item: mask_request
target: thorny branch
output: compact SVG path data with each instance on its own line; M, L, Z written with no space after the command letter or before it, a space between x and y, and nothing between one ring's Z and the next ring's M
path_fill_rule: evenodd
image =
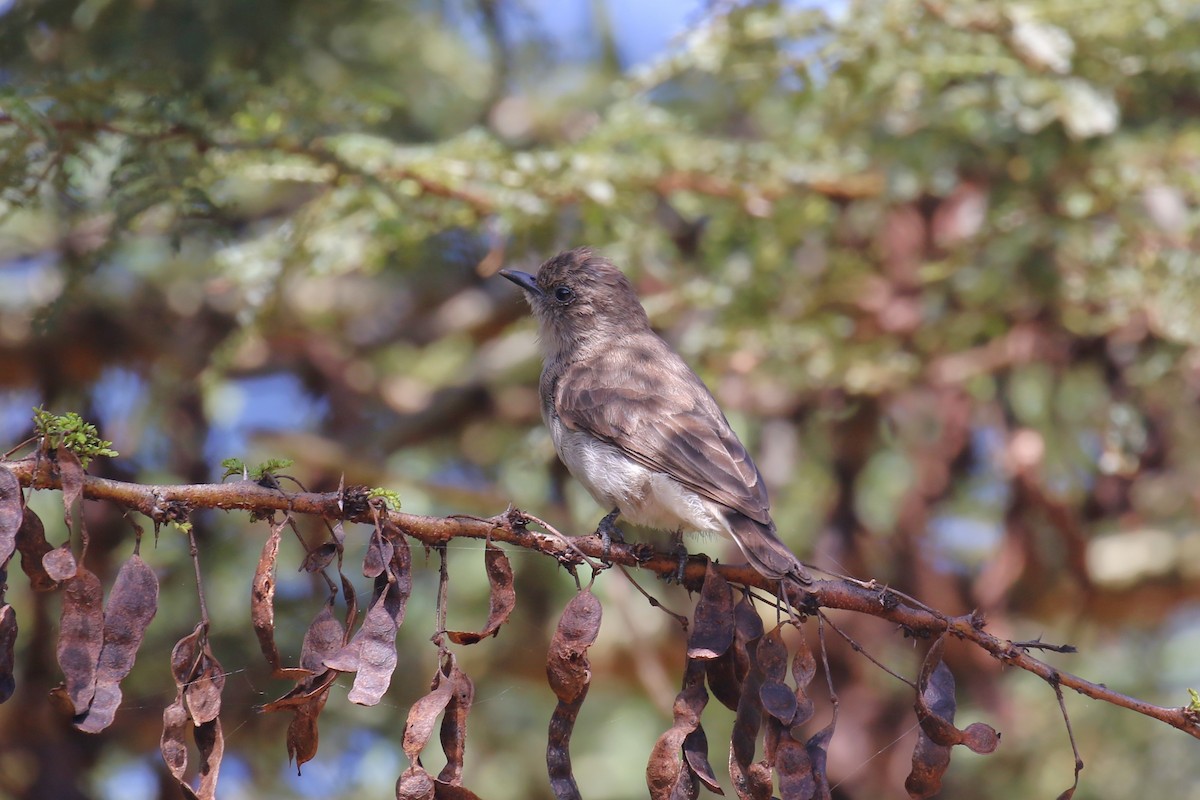
M788 586L788 600L799 613L814 614L820 607L863 613L893 622L909 636L932 639L944 633L979 646L1001 662L1038 675L1052 687L1067 687L1085 696L1155 718L1200 740L1200 714L1185 707L1165 707L1142 701L1057 668L1027 653L1031 643L1010 641L987 633L982 615L945 616L883 585L846 578L818 579L809 587ZM374 520L365 489L351 487L342 492L302 492L291 494L246 480L221 484L145 485L85 476L83 497L112 502L138 511L159 522L180 518L180 512L204 508L287 511L373 525ZM599 561L606 557L605 545L599 536L572 537L569 543L554 535L528 530L524 513L513 509L487 519L460 516L439 518L389 511L389 519L405 534L433 547L457 538L490 539L546 555L565 563L579 563L580 553ZM675 553L654 551L643 545L613 542L606 556L614 564L647 570L665 578L676 574L679 566ZM33 457L1 464L25 487L61 489L59 477L44 469L39 472ZM720 565L716 568L727 581L779 596L779 587L746 565ZM705 578L706 559L696 556L688 560L682 582L690 591L699 591Z

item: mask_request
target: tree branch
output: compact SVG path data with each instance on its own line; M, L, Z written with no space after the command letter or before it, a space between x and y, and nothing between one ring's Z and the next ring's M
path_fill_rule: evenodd
M1036 674L1054 688L1065 687L1087 696L1161 721L1200 739L1200 713L1185 707L1163 707L1139 700L1056 668L1028 654L1029 643L1017 643L988 634L981 614L948 617L890 588L845 577L831 577L803 587L790 583L786 588L787 599L799 614L814 614L819 607L857 612L891 621L915 638L931 638L946 633L977 645L1003 663ZM364 487L350 487L341 493L286 492L244 480L218 484L145 485L86 476L82 496L136 510L157 522L184 521L192 511L203 508L248 510L254 512L287 511L374 525ZM675 553L657 551L643 544L613 543L607 553L599 535L571 537L569 543L557 535L528 530L529 518L514 507L487 519L460 515L436 517L390 512L390 518L405 534L433 547L457 538L491 539L546 555L573 567L581 563L580 555L650 571L665 579L676 574L679 566ZM39 489L61 489L61 480L49 459L31 457L1 464L24 486ZM745 565L718 565L725 580L780 596L780 586ZM700 591L707 563L704 557L691 557L687 563L682 582L689 591Z

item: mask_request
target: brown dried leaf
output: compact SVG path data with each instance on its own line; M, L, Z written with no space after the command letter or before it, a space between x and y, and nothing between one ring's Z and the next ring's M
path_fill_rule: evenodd
M719 795L723 793L708 758L708 741L702 726L698 719L696 728L684 738L682 747L684 756L693 774L686 780L682 780L683 773L672 794L673 798L696 797L700 788L697 780L713 792ZM687 659L683 683L684 689L695 686L703 688L706 674L706 665L712 662L693 659Z
M0 468L0 568L7 564L15 549L17 533L23 524L24 514L23 496L20 483L12 472L4 468Z
M274 672L280 668L280 655L274 639L274 615L273 600L275 589L275 567L281 538L282 524L272 525L268 538L264 543L253 581L251 603L252 623L259 641L261 651Z
M786 674L788 653L782 638L782 626L778 625L760 639L756 652L756 659L764 679L759 691L760 699L764 710L783 726L791 726L797 711L797 700L795 692L783 682ZM773 762L772 753L767 759Z
M686 781L685 773L691 772L691 767L683 757L683 744L687 737L697 729L703 709L707 703L708 697L703 685L695 684L686 687L676 696L673 708L673 726L660 736L651 752L646 771L647 784L651 798L655 800L670 800L682 778Z
M214 721L221 711L221 697L226 680L224 671L212 652L210 644L206 638L199 660L195 676L184 688L184 700L190 715L196 725Z
M685 769L680 774L679 779L676 783L670 795L670 800L695 800L699 797L700 785L696 775L689 769Z
M434 781L421 767L413 767L403 773L397 783L397 800L407 800L411 798L423 800L479 800L479 796L462 786L447 783L439 779Z
M956 709L953 677L941 660L944 647L944 638L939 638L930 649L924 662L919 676L917 697L915 705L918 718L927 717L933 720L927 725L923 720L912 758L912 768L905 782L905 787L912 798L928 798L940 793L943 776L950 765L952 741L946 741L945 727L953 728L952 722ZM944 741L939 742L928 732L932 728L936 736ZM939 674L937 667L942 667L945 673Z
M333 656L324 660L328 668L344 672L356 671L353 687L347 697L352 702L368 706L377 704L387 690L397 661L396 634L405 617L407 600L411 592L411 553L405 537L398 532L388 540L392 543L392 555L386 573L376 578L376 592L362 625L350 642Z
M26 506L21 525L16 535L15 545L21 556L22 569L30 580L31 586L34 591L42 592L51 591L57 588L57 583L47 572L42 559L53 549L46 540L43 525L39 517Z
M474 632L447 631L447 636L452 642L463 645L476 643L487 637L496 635L515 607L516 595L513 586L513 572L504 551L489 541L485 544L485 566L489 580L490 592L489 615L483 631Z
M385 534L392 547L387 572L388 586L380 606L388 616L387 622L380 624L374 636L368 635L363 638L360 654L360 666L348 699L366 705L375 705L388 688L397 657L396 648L396 634L405 617L407 602L412 590L411 551L406 539L392 523L386 523ZM363 628L368 629L365 619Z
M215 800L215 790L224 748L223 735L219 719L196 726L192 725L181 694L164 710L162 734L160 740L160 751L171 775L186 798L190 800ZM199 789L193 789L186 777L188 758L186 732L191 727L199 756Z
M460 785L447 783L439 778L435 783L435 789L434 796L435 800L480 800L479 796Z
M465 753L466 724L468 715L474 699L474 685L470 678L454 664L448 679L453 685L451 698L445 710L439 734L442 749L448 761L438 776L438 782L454 786L461 785Z
M706 670L709 687L718 701L731 710L736 710L742 687L736 668L738 655L735 653L736 645L717 658L706 662Z
M905 788L910 797L920 799L933 797L941 791L942 779L950 764L951 750L949 746L935 744L923 730L918 732L918 740L914 748L912 759L912 768L905 781Z
M740 800L757 800L770 797L772 788L769 767L766 772L766 781L764 786L762 769L754 769L753 760L757 738L762 726L762 709L760 691L764 678L757 660L757 652L762 636L747 643L746 651L749 657L749 669L743 682L743 688L737 708L731 738L729 769L734 788Z
M266 713L284 710L294 710L305 705L313 698L330 687L340 673L334 670L326 670L325 672L300 682L280 698L258 707L259 711Z
M97 668L104 640L103 591L98 576L81 566L75 574L64 582L57 652L58 662L65 677L65 688L77 715L85 713L92 702L96 690Z
M392 545L391 556L388 567L389 580L396 586L398 596L406 602L412 590L411 550L406 538L393 523L388 522L385 527L385 533ZM398 610L397 627L402 623L404 614L403 602Z
M944 648L944 638L939 638L930 649L924 662L918 680L918 691L915 702L916 713L922 729L934 743L948 747L955 745L959 737L953 721L956 712L955 681L953 675L941 659Z
M999 744L1000 734L988 724L981 722L974 722L962 731L962 744L972 751L978 754L989 754L995 751Z
M776 718L768 714L763 718L763 756L759 762L765 765L770 769L774 769L777 748L782 737L786 735L784 728Z
M586 691L590 678L589 664L585 653L597 637L602 617L602 607L598 599L588 589L578 593L567 605L560 619L550 645L547 664L547 674L550 685L559 701L570 702Z
M795 718L797 710L796 694L785 683L774 681L766 681L760 689L760 700L765 711L784 726L790 726Z
M786 676L788 665L788 653L782 637L782 624L775 627L761 637L755 652L755 658L759 668L765 680L782 682Z
M13 695L15 688L14 668L15 664L15 644L18 631L17 622L14 610L10 604L0 605L0 703L4 703Z
M775 756L775 769L779 779L779 790L780 796L797 800L811 800L815 797L817 789L811 762L808 751L804 744L795 740L791 735L784 733L777 744Z
M587 589L577 594L568 604L558 624L549 649L547 663L547 676L551 687L559 701L550 721L547 751L547 765L552 789L559 800L580 799L580 794L572 773L569 749L570 739L576 717L586 696L591 674L586 652L598 634L602 617L602 608L598 599Z
M748 773L748 784L753 800L771 800L773 793L773 778L771 766L760 760L750 765Z
M382 530L378 527L372 532L364 559L362 572L364 576L374 579L383 573L392 559L392 541L382 535Z
M358 670L348 699L352 702L368 706L377 704L390 685L390 679L397 661L395 638L398 630L388 600L393 595L390 584L380 599L369 608L360 632L361 636Z
M698 780L710 791L719 795L724 795L708 757L708 741L702 725L698 721L696 729L685 738L683 744L683 750L685 759Z
M329 689L332 684L332 679L318 692L294 709L294 716L289 726L286 739L289 761L296 764L298 775L302 765L314 758L317 752L319 737L317 720L329 696Z
M57 584L72 578L80 568L71 550L71 544L69 540L60 546L45 553L42 558L42 566L49 578Z
M442 667L435 673L430 692L416 701L409 711L404 731L402 747L411 764L416 765L420 754L432 733L437 718L446 708L455 692L456 685ZM449 671L454 669L453 656L448 656Z
M178 689L182 691L184 687L192 678L196 672L202 645L206 639L207 627L204 622L198 622L192 632L179 640L173 648L171 658L171 671Z
M571 702L558 701L549 725L547 747L547 767L552 791L558 800L581 800L581 795L572 773L569 746L574 724L586 695L586 684L584 690Z
M763 624L749 597L744 595L734 608L734 644L717 658L707 662L709 687L720 702L731 710L737 711L743 688L742 684L749 669L748 642L763 635Z
M334 543L339 551L343 550L345 541L344 522L342 519L336 519L331 528L331 533ZM339 502L339 509L343 508L340 500ZM339 492L341 495L342 489L340 486Z
M103 622L103 643L97 663L94 695L84 717L74 723L83 732L97 733L111 724L122 697L119 685L132 668L146 629L157 611L159 588L157 578L152 569L135 553L122 566L111 590Z
M829 742L833 740L833 731L838 723L838 706L833 705L833 718L826 727L821 728L804 743L805 750L809 752L809 759L812 764L812 777L816 783L816 800L829 800L834 790L829 788L829 777L826 773L826 764L829 759Z
M61 716L69 717L73 717L75 713L74 706L64 685L60 684L50 690L48 699L54 711Z
M325 671L325 659L337 653L345 642L345 630L341 622L333 614L333 598L330 598L307 629L303 641L300 658L300 664L302 668L311 672L313 679Z
M282 521L271 525L271 532L263 546L252 584L251 609L252 623L264 657L272 669L272 677L280 679L300 680L309 675L309 671L292 668L282 668L280 654L274 638L274 608L273 603L276 583L275 571L282 530L289 518L285 517Z
M989 754L995 750L999 742L999 734L990 726L982 722L973 723L964 730L958 729L952 724L956 709L954 676L942 661L945 639L944 635L936 641L927 655L918 678L918 692L915 704L915 710L923 732L935 743L944 746L963 745L979 754Z
M803 630L801 630L801 636L792 663L792 676L798 687L805 688L811 683L816 673L816 660L807 642L807 638L803 636Z
M338 553L338 545L333 542L326 542L310 550L303 561L300 570L310 573L315 573L323 570L332 564L334 559Z
M190 720L183 702L181 695L177 695L176 700L163 711L163 728L160 740L160 752L170 773L181 786L185 786L184 777L187 768L188 756L186 733L190 725Z
M376 605L377 601L373 601L364 620L363 624L355 634L352 639L333 655L328 657L323 662L328 669L338 672L357 672L361 665L361 651L362 639L364 635L363 631L371 620L371 609Z
M69 532L74 530L73 521L73 509L82 497L85 477L85 473L79 460L75 453L64 447L60 446L57 450L56 455L61 481L64 510L64 521ZM87 550L88 536L84 516L81 508L79 518L82 547L83 553Z
M396 800L434 800L436 790L433 779L423 768L414 764L404 771L397 780L396 789Z
M792 735L798 742L801 738L798 728L812 718L814 711L814 703L808 696L806 690L815 676L816 670L816 661L801 628L801 636L792 663L791 669L793 678L796 684L795 694L797 705L796 711L791 723L793 727Z
M692 629L688 641L687 657L692 659L712 660L725 653L734 642L734 603L732 590L710 560L708 564L700 598L695 609Z
M352 631L357 620L357 595L353 585L349 578L341 572L341 569L339 565L339 574L341 581L343 594L347 608L344 624L343 641L343 645L349 641L350 632Z
M805 745L808 757L811 764L815 787L815 792L813 796L816 800L831 800L831 790L827 775L827 755L828 747L835 729L837 718L837 708L835 704L833 718L827 726L809 738Z
M215 800L217 780L224 750L224 743L222 727L219 718L196 726L193 735L199 754L199 786L195 793L198 800Z

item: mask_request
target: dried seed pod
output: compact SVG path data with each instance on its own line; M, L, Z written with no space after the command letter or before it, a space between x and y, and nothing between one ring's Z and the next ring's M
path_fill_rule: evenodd
M490 589L489 614L484 628L478 632L447 631L447 637L456 644L474 644L486 638L497 634L501 626L508 618L515 606L516 596L513 584L513 574L508 558L501 549L489 541L485 547L485 563Z

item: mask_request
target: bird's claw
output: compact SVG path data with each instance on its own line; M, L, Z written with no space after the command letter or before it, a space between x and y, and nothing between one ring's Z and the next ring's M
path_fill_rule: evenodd
M690 557L686 547L680 538L675 541L672 549L678 560L676 569L673 574L666 576L665 580L668 584L673 583L683 585L686 574L686 568Z
M615 524L615 520L619 515L619 509L615 509L600 520L595 532L600 536L602 543L602 560L611 566L611 550L613 543L624 543L623 534Z

